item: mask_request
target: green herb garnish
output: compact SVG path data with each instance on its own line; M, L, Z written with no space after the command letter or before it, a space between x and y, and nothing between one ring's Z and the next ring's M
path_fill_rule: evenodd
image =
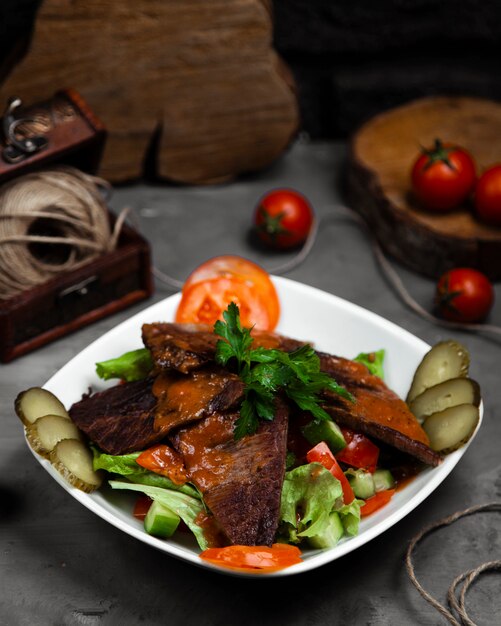
M255 433L259 425L259 419L273 420L275 412L275 398L278 392L282 391L300 408L311 413L318 420L331 420L330 416L320 405L319 393L325 390L330 390L349 400L354 402L352 395L329 375L320 371L320 360L313 348L308 344L288 353L281 350L264 348L250 349L253 341L250 328L242 328L238 306L232 302L223 314L224 321L217 321L214 326L214 333L221 337L216 346L216 361L225 367L232 359L236 364L237 373L245 384L244 397L240 411L240 416L235 425L235 439Z

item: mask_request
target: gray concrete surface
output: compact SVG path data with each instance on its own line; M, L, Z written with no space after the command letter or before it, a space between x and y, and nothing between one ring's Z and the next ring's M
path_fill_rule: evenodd
M404 307L388 286L374 262L366 237L355 225L336 216L344 158L343 145L298 143L269 170L226 185L200 188L141 184L115 189L112 207L132 206L139 217L141 230L152 243L155 266L181 280L200 262L216 254L239 253L272 270L285 258L253 248L247 235L253 209L261 194L274 186L293 186L307 195L324 221L313 250L302 265L286 275L368 308L402 326L430 344L450 336L466 344L472 356L471 376L480 382L485 404L484 422L476 440L443 484L407 517L368 544L330 564L302 575L270 580L237 579L202 570L160 553L110 526L74 500L47 475L27 449L20 424L13 413L13 400L20 390L43 383L81 349L122 320L174 292L158 281L154 297L0 368L0 624L7 626L112 625L239 626L280 624L310 626L338 624L344 626L433 625L447 622L422 599L409 581L403 559L409 540L423 527L467 506L501 499L501 427L500 342L493 337L446 331L425 321ZM464 520L423 542L415 562L421 582L444 602L446 589L456 575L486 560L500 558L499 518L492 512ZM471 618L480 625L501 624L500 577L486 575L466 598ZM412 293L425 306L431 305L433 282L395 266ZM497 304L490 320L501 325L501 304Z

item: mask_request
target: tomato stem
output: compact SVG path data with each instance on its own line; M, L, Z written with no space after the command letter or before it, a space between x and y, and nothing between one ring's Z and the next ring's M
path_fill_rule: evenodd
M455 167L449 159L449 154L457 148L453 147L445 147L440 139L436 138L433 148L429 149L422 147L422 152L429 158L423 169L426 170L430 168L434 163L438 162L442 162L448 166L451 170L455 171L457 169Z

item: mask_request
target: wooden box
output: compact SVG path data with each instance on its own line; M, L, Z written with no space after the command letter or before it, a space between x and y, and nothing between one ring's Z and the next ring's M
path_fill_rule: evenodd
M151 253L148 241L125 223L121 230L117 245L113 251L99 256L76 269L60 273L53 279L0 302L0 361L8 362L37 348L106 316L113 314L153 294L153 281L151 271ZM48 140L46 148L30 156L24 156L18 161L5 158L5 142L0 144L0 186L7 181L24 174L58 164L71 165L87 173L94 174L99 164L106 136L106 130L78 93L73 90L57 92L51 100L28 108L21 113L23 118L30 118L34 126L34 134L43 134ZM110 225L114 225L115 215L109 210Z

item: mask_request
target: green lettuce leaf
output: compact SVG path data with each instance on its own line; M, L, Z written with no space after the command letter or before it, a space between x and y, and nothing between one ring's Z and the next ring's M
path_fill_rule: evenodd
M123 455L108 455L92 445L92 450L94 455L93 462L94 470L104 470L110 473L120 475L126 477L128 481L149 486L157 487L179 491L193 497L200 499L200 495L196 488L189 484L179 485L172 482L169 478L162 476L142 467L136 463L136 459L140 455L140 451Z
M286 473L281 498L281 509L280 513L281 525L281 530L292 543L299 543L303 537L311 537L324 532L329 523L329 517L337 500L342 497L342 489L341 484L328 470L318 463L311 463L296 468Z
M361 353L356 356L353 360L363 364L369 369L370 373L384 380L384 370L383 365L385 354L385 349L381 349L375 352L367 353Z
M105 361L96 363L96 372L99 377L105 380L118 378L130 382L142 379L147 377L153 367L153 363L150 351L144 347L124 354L122 356Z
M109 485L114 489L120 489L140 492L145 494L155 501L159 502L174 512L181 518L194 534L200 548L203 550L208 547L208 543L205 537L202 527L197 524L196 521L199 515L205 512L204 504L199 500L178 491L119 481L109 481Z
M360 513L360 507L364 504L364 500L354 499L350 504L344 505L336 509L336 510L339 515L346 535L351 536L356 536L358 533L361 514Z

